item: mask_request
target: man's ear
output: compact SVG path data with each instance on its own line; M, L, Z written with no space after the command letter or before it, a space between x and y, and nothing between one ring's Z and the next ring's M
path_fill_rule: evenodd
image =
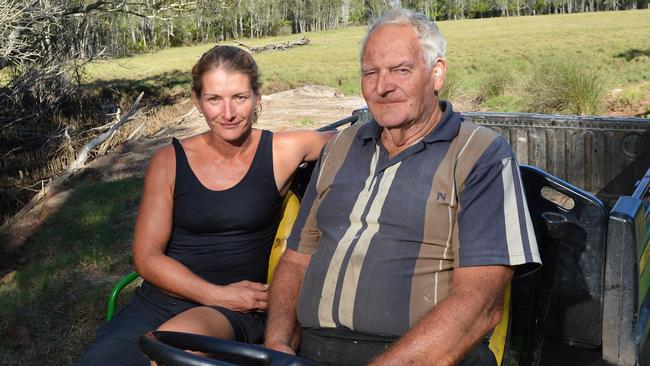
M434 88L437 93L442 89L444 82L446 74L446 62L441 59L437 59L433 67L432 71L434 79Z

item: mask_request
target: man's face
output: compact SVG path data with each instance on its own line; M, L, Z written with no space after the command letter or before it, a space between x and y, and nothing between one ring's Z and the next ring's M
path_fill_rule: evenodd
M441 88L444 77L444 61L438 60L433 68L442 67L440 75L436 80L434 71L426 65L417 37L410 25L384 25L374 31L367 40L362 57L362 93L373 116L380 126L386 128L407 127L414 123L424 121L432 116L437 99L433 93Z

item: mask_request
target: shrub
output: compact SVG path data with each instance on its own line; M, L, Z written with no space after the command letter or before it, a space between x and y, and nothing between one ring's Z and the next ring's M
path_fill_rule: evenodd
M601 110L601 100L605 90L602 79L597 70L572 60L554 59L547 59L533 66L531 77L526 82L524 88L524 102L528 111L542 113L556 113L581 115L596 114Z
M496 67L489 70L488 75L479 81L479 90L475 100L477 103L481 104L487 100L493 98L503 95L506 89L513 81L512 70L504 67Z

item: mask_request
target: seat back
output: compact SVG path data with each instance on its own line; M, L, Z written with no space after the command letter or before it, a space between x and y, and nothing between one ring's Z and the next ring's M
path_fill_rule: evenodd
M601 345L602 323L602 312L606 235L607 212L603 203L593 195L584 191L537 168L523 166L522 177L527 194L528 204L538 236L542 238L540 245L542 251L549 245L550 238L542 216L546 211L567 217L568 225L566 237L561 240L558 255L558 270L556 276L557 280L551 302L550 312L546 325L547 333L562 339L585 346L597 346Z
M510 329L508 333L503 365L537 365L541 362L544 343L547 335L575 344L588 347L599 347L601 340L602 298L603 290L606 210L601 201L594 196L537 168L521 165L521 175L529 211L535 232L543 265L539 271L524 277L515 276L512 283L510 318Z
M605 295L604 293L602 346L603 359L618 365L647 365L650 361L650 346L648 346L648 335L650 331L650 270L648 266L650 255L650 169L648 169L644 177L638 182L633 195L620 197L610 213L608 226L607 259L605 270Z

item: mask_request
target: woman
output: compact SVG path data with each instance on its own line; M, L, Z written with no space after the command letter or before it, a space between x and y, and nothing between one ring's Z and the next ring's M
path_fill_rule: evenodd
M257 66L249 54L236 47L216 46L204 54L192 70L192 96L197 108L205 117L210 130L180 141L174 139L171 146L163 147L153 157L146 175L140 209L136 223L134 243L134 259L136 270L145 280L132 301L111 321L98 329L96 343L78 363L83 364L148 364L136 345L141 335L162 325L161 329L198 333L250 343L261 342L268 296L265 283L269 253L280 218L283 196L287 193L294 171L304 161L315 161L323 145L331 135L308 131L273 133L252 128L261 101L260 84Z

